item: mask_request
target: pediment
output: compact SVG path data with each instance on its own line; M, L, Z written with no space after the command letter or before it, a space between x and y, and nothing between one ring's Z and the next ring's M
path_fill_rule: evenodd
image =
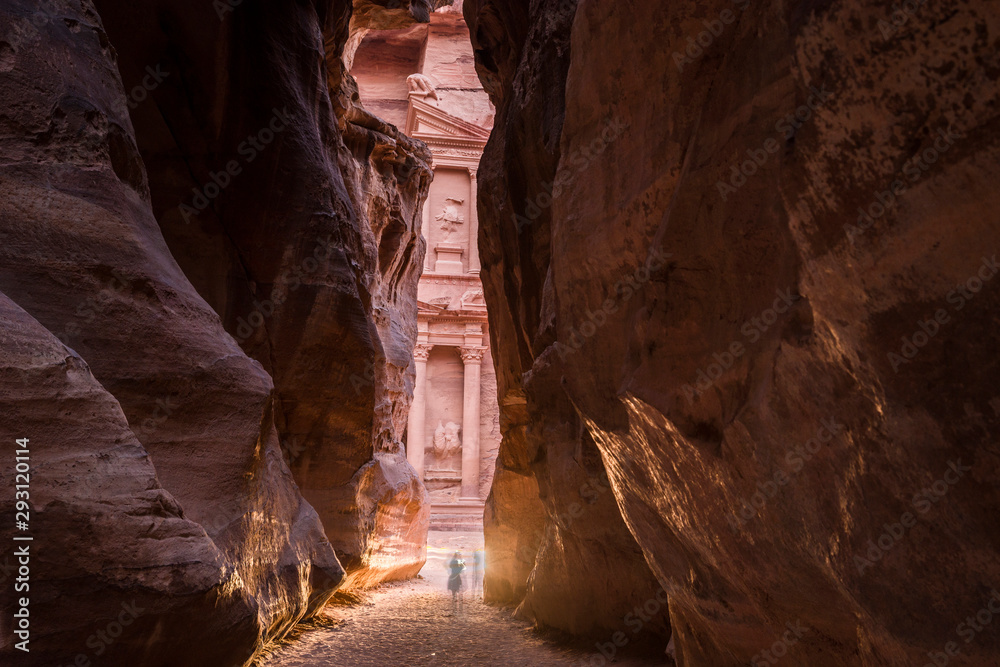
M407 135L428 142L439 140L467 142L477 144L485 144L489 137L490 131L456 117L411 95L405 131Z
M450 303L450 297L439 297L428 301L418 300L418 311L438 313L447 310Z

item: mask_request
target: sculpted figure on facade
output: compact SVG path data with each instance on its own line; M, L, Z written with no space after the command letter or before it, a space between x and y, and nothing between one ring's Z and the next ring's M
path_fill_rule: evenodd
M420 97L438 99L436 91L433 83L429 77L423 74L417 73L408 76L406 80L409 95L415 95Z
M481 288L467 290L462 296L460 302L463 307L472 305L481 306L485 306L484 294Z
M458 424L449 421L446 425L440 422L435 430L432 443L434 452L439 464L445 461L453 454L461 450L461 441L458 434L460 427Z
M435 430L432 442L433 446L433 450L438 459L443 458L446 450L445 435L444 425L439 421L438 425Z
M453 422L448 422L445 427L445 438L446 452L445 456L448 456L461 450L462 444L459 435L460 426Z
M440 229L446 232L444 240L447 242L450 241L452 236L464 222L464 217L461 213L460 207L464 203L464 199L449 198L445 200L446 204L442 212L435 216L435 220L441 222Z

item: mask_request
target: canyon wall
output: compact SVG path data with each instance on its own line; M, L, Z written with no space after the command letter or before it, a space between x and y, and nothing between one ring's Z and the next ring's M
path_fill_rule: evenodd
M684 665L808 664L821 665L997 664L1000 636L981 619L996 609L1000 576L996 523L1000 397L996 392L998 285L998 96L1000 20L987 2L890 7L847 0L817 3L634 3L467 0L465 7L481 79L497 107L497 123L479 173L480 244L505 436L487 515L488 596L517 602L540 623L576 631L580 615L598 618L610 641L617 630L632 639L631 601L666 590L677 661ZM635 583L645 560L658 582L642 592Z
M32 653L16 652L11 618L18 600L4 586L1 655L28 664L243 665L297 621L317 611L344 581L358 586L415 573L423 563L428 511L426 491L403 457L400 444L412 384L416 281L424 248L415 224L429 178L426 149L360 109L340 61L349 36L350 3L129 3L7 0L0 7L0 401L5 407L0 434L11 451L16 438L30 439ZM4 543L13 544L15 468L5 466L0 506ZM391 20L416 20L430 6L393 2ZM106 642L112 622L123 629Z
M99 658L115 664L194 665L243 665L271 622L285 624L305 611L306 599L296 599L296 586L323 598L343 575L311 509L299 501L288 480L282 485L265 478L275 471L287 478L275 446L255 454L251 448L244 470L266 479L248 482L247 490L273 494L277 503L258 498L219 495L236 517L198 505L182 488L174 495L162 486L147 450L132 431L120 404L96 379L86 361L5 296L0 296L1 396L5 404L3 433L12 461L16 451L24 467L5 466L0 480L8 490L3 501L4 541L14 546L4 555L1 654L7 664L44 665L94 664ZM247 545L250 533L268 529L256 514L275 511L278 517L294 522L288 528L266 531L264 543L247 548L247 556L281 561L277 566L253 566L230 551ZM29 634L15 634L16 601L30 599ZM227 451L241 440L212 448L217 463L232 463ZM14 484L31 509L15 514ZM304 580L296 571L299 567L318 570ZM26 521L26 530L13 531L15 517ZM169 472L176 467L168 457L161 469Z
M229 7L170 0L133 5L97 0L126 82L144 83L148 70L167 72L132 113L141 154L149 170L153 209L171 251L196 289L221 316L224 327L275 380L275 426L295 480L320 517L339 558L349 573L348 588L415 574L422 567L429 510L426 490L405 460L401 443L413 386L412 351L416 335L416 283L425 250L419 234L419 211L430 182L428 150L364 110L343 61L350 31L396 25L427 13L421 3L384 12L365 2L356 17L347 2L275 3Z
M574 3L547 2L535 9L544 20L533 24L523 3L464 5L482 81L497 107L495 126L480 166L479 214L490 222L479 238L483 281L489 298L491 339L494 346L503 437L492 488L487 502L485 527L489 560L483 587L488 601L518 605L518 615L541 624L578 635L605 636L625 628L623 619L636 607L663 596L639 546L622 520L597 448L550 365L535 362L557 340L547 273L555 252L551 210L542 206L530 225L511 224L510 211L523 209L523 202L546 194L544 183L551 183L559 166L559 140L566 101L562 94L570 61L568 34L574 15ZM643 622L632 642L659 637L666 643L667 625L663 612ZM591 252L604 253L598 245Z
M13 26L4 43L4 71L0 77L3 167L0 179L0 289L11 300L4 305L4 406L3 437L10 447L15 438L29 438L31 454L32 579L28 590L33 617L31 654L17 654L24 664L63 664L84 656L155 665L244 664L263 640L283 634L296 621L320 608L344 576L313 507L302 499L283 460L274 423L274 388L266 371L241 350L171 256L151 211L146 176L136 145L113 52L98 16L86 3L7 3L3 4L4 25ZM127 605L137 626L108 647L91 636L125 613ZM4 466L3 535L8 544L14 523L13 467ZM3 655L12 654L13 588L4 587Z

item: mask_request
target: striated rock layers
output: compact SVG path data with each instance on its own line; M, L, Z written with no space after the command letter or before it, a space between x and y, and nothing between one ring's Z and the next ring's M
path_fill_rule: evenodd
M221 316L224 327L275 380L274 421L292 472L305 498L316 509L353 587L416 574L424 562L429 503L424 487L404 458L401 445L413 383L412 350L416 335L416 285L424 251L418 212L430 182L428 150L361 108L355 84L343 65L350 29L378 28L380 16L391 25L427 13L422 2L381 15L378 6L362 2L362 15L353 20L350 2L270 3L222 9L211 4L166 0L137 4L97 0L127 86L141 85L150 69L169 73L132 111L140 152L148 169L153 208L170 250L196 289Z
M1000 243L997 128L1000 22L986 1L894 9L850 0L819 3L634 3L468 0L465 5L482 80L497 106L497 124L479 172L480 239L505 435L487 517L487 546L493 560L486 590L493 599L517 600L542 623L573 630L583 615L595 615L611 630L609 608L629 609L639 590L631 538L591 539L615 531L613 499L644 559L667 594L678 663L716 667L783 662L804 665L997 664L1000 635L984 622L998 607L998 418L997 371ZM604 469L610 479L610 494L592 488ZM601 607L579 609L597 597Z

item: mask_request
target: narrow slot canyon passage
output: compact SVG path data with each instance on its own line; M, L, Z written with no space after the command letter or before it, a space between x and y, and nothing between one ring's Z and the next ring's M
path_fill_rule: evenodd
M328 606L318 621L286 645L272 648L261 667L310 667L334 664L373 667L396 664L453 666L502 664L520 667L539 665L589 665L602 660L601 653L581 641L567 641L565 637L544 637L533 631L527 622L512 620L507 610L482 603L481 589L473 586L472 546L482 544L481 532L432 532L429 536L428 559L418 578L387 584L363 596L363 601ZM469 561L464 590L456 603L448 592L449 564L457 550ZM630 667L663 664L663 660L651 657L648 650L636 655L618 658L614 664Z
M0 665L15 667L220 667L405 666L992 667L1000 664L1000 395L996 385L1000 340L1000 10L989 1L922 2L682 0L0 0L0 452Z

